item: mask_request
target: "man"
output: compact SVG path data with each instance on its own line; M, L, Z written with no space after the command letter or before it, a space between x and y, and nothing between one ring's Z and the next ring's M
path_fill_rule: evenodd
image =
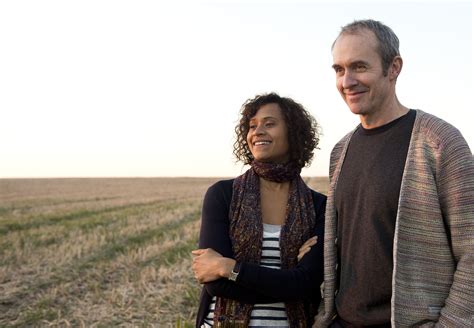
M324 298L320 313L316 316L314 327L419 327L474 327L474 164L472 154L465 140L457 129L440 119L422 111L407 108L398 101L394 87L403 65L399 52L399 40L390 28L377 21L361 20L345 26L333 44L332 51L337 88L352 113L359 115L361 124L341 140L334 148L331 155L330 176L331 180L326 213Z

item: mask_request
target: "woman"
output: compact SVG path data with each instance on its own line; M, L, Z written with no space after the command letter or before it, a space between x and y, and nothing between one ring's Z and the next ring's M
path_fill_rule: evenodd
M315 310L320 300L319 288L323 279L323 242L316 243L316 237L323 238L324 216L326 197L308 188L300 176L301 169L310 163L319 140L318 126L315 120L302 106L291 99L272 93L250 99L242 106L241 119L235 129L237 137L234 147L234 155L245 164L250 164L251 168L242 175L232 180L219 181L208 189L203 204L199 249L194 251L193 268L197 280L204 285L201 295L196 327L210 326L223 327L272 326L307 327L311 324Z

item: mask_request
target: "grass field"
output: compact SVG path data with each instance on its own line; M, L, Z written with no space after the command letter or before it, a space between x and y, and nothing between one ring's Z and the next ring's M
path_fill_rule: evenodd
M190 251L197 246L202 200L205 191L217 178L93 178L87 179L0 179L0 327L49 326L58 327L107 327L111 326L166 327L187 326L193 323L196 312L200 287L192 277ZM327 178L306 178L308 184L314 189L327 194Z

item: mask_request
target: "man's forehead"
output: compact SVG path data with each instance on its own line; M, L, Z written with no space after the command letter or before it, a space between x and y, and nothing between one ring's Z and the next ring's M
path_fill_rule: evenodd
M367 33L349 34L345 34L340 36L336 41L332 50L333 59L335 62L340 60L354 62L367 60L367 56L379 56L377 47L378 45L375 36Z
M334 47L342 42L349 40L358 40L359 42L363 41L372 43L377 46L378 41L374 32L366 28L362 28L355 31L341 33L335 41L334 43Z

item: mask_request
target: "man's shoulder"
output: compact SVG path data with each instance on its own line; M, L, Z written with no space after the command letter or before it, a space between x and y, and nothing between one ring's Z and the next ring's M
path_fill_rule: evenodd
M337 143L335 147L338 146L342 146L346 144L354 132L356 130L354 129L352 130L342 137Z
M346 145L349 141L354 132L357 128L356 126L356 128L352 130L349 132L336 143L332 150L331 154L332 156L330 157L338 156L342 151Z
M415 109L416 113L416 119L419 123L421 125L425 126L436 125L453 127L454 128L451 124L439 117L433 114L424 111L419 109Z
M444 143L453 141L459 139L464 140L459 130L454 126L445 120L434 115L420 110L416 110L417 114L415 121L414 131L414 135L423 136L425 140L433 142L438 145Z

